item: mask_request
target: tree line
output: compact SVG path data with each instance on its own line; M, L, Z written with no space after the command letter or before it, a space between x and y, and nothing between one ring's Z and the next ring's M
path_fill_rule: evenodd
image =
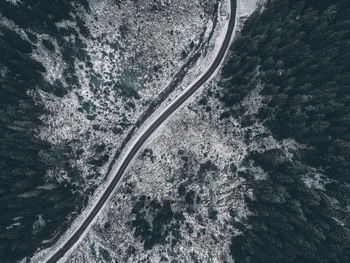
M258 120L269 128L276 139L292 138L308 147L302 150L291 161L279 150L270 150L263 153L254 152L248 157L269 174L268 180L258 182L248 181L247 184L254 190L257 200L246 199L253 214L249 219L250 229L240 225L243 235L232 238L231 255L239 262L350 262L350 213L348 205L350 194L349 176L350 172L350 16L350 3L346 1L303 1L281 0L279 1L267 1L263 10L256 11L247 21L231 49L231 56L222 71L219 98L227 107L227 111L223 117L235 116L245 125L249 125ZM262 85L263 105L257 114L249 114L241 100L255 88L258 84ZM314 169L326 176L330 183L326 184L324 190L307 187L302 179L309 176Z

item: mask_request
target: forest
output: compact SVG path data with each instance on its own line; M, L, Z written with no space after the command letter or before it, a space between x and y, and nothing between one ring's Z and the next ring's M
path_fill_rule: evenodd
M246 224L237 224L242 234L231 238L231 256L238 262L301 262L305 263L328 262L350 262L350 183L349 176L350 170L350 2L339 0L318 1L314 0L280 0L278 1L267 1L263 9L258 10L248 19L231 49L231 57L223 68L219 98L228 110L221 118L234 117L240 119L242 124L248 126L255 122L261 123L270 130L274 138L281 140L289 138L304 146L289 160L281 150L270 150L252 153L247 157L268 173L268 179L261 181L247 180L246 184L254 190L255 200L247 199L249 210L253 212ZM241 101L259 85L262 85L262 106L257 113L250 113ZM310 177L312 173L322 174L328 180L323 189L308 187L302 179Z
M64 183L59 183L53 178L49 179L46 175L47 171L58 166L68 172L73 181L79 180L79 176L69 163L69 154L71 150L69 145L53 146L39 139L37 132L43 124L38 117L46 111L40 101L40 96L37 90L44 90L60 97L67 93L59 83L50 84L43 77L46 68L29 55L36 47L32 44L40 41L33 33L46 33L55 36L63 48L63 52L68 60L81 47L65 45L63 37L65 32L58 32L55 23L64 19L72 19L71 14L75 12L73 6L67 1L22 1L23 8L18 8L8 1L0 1L0 14L16 23L27 34L25 38L9 27L0 23L0 210L0 262L14 262L32 254L46 239L46 246L54 242L53 238L67 227L70 213L77 211L84 205L84 197L74 192L75 186ZM71 68L65 74L67 83L75 85L74 72ZM55 46L48 40L43 40L43 46L52 51Z

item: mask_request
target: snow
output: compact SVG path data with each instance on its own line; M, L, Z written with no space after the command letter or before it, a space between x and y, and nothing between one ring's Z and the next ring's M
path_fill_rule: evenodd
M201 58L197 64L185 78L180 88L170 96L168 101L164 103L161 106L137 132L133 139L128 144L125 148L120 158L116 163L111 174L115 174L115 173L129 151L137 140L156 118L158 116L170 106L169 100L174 102L174 97L185 92L188 87L200 78L201 74L209 67L210 63L217 53L221 42L223 41L224 33L227 28L228 16L228 1L220 3L220 12L218 28L214 35L207 56ZM101 185L90 200L91 200L88 206L84 211L72 224L70 228L53 247L39 252L33 257L32 262L41 262L57 249L61 246L61 245L78 227L86 216L94 207L94 202L99 199L103 192L103 191L112 179L110 175L105 182ZM51 142L59 141L69 136L70 132L64 132L64 128L60 134L61 138L56 139L52 137ZM221 144L216 144L215 146L216 151L223 155L223 159L227 157L222 150L226 146ZM90 228L88 228L83 235L71 250L72 251L76 248L87 233L89 233ZM104 10L105 15L108 17L108 10L105 10L105 6L100 6L95 10ZM93 58L93 61L97 68L99 64L100 57ZM157 138L161 134L157 132L149 139L151 141ZM52 119L54 125L52 128L60 126L61 127L65 127L65 126L54 124L57 120L58 119ZM246 213L243 208L240 216L244 217ZM244 5L245 11L240 13L247 15L247 7ZM52 110L57 112L62 113L62 110L52 108ZM239 1L238 9L239 11L243 3ZM70 103L67 101L64 105L74 105L74 102ZM66 120L67 116L61 115L62 121ZM100 68L101 70L110 71L110 68ZM89 227L95 223L97 219L96 217ZM42 134L43 137L50 132L48 131ZM117 189L123 180L121 179L116 188ZM237 25L240 16L236 17ZM88 127L88 125L80 125L80 127ZM61 261L65 261L67 257L66 255ZM73 98L63 98L70 101ZM51 121L50 119L46 119L47 123ZM95 4L102 5L101 3L95 2ZM67 129L72 129L68 124ZM187 104L191 102L194 99L191 99ZM130 168L124 173L127 174ZM49 116L45 116L45 118L50 118ZM218 72L218 68L214 75ZM90 238L89 234L86 238ZM170 183L168 187L171 187Z
M317 172L312 172L314 173L309 173L303 176L303 180L304 182L307 187L319 190L325 190L324 186L332 181L322 174Z
M22 3L22 0L5 0L8 2L16 6L17 6Z
M141 129L139 129L135 137L131 141L125 149L122 154L121 157L112 170L111 174L115 174L115 173L119 168L119 167L134 144L142 135L145 130L149 127L154 119L161 114L162 110L163 111L167 109L164 107L159 110L145 123ZM88 211L92 210L93 208L93 201L99 199L103 192L103 189L105 189L105 185L108 185L111 180L114 177L110 176L108 181L97 190L94 196L91 200L93 200L88 207L77 220L73 223L71 227L64 236L64 237L68 237L72 232L73 234L73 230L77 228L79 224L88 213ZM49 251L42 251L42 252L38 254L33 258L33 262L36 262L36 260L40 261L46 253L44 253ZM66 238L62 238L60 242L58 244L62 242ZM117 189L120 183L116 186L116 190ZM84 234L80 239L79 241L83 238ZM126 171L124 174L128 173ZM92 222L91 226L94 223ZM217 52L217 48L215 51ZM214 57L215 59L215 56L211 56ZM86 233L89 229L85 232ZM169 107L169 105L166 106ZM56 246L59 247L59 245ZM227 17L226 20L227 22ZM222 38L221 41L223 40Z
M38 231L38 230L46 225L46 221L44 219L42 215L38 215L38 219L33 223L33 230L34 232Z
M195 39L203 23L199 18L196 3L186 2L189 8L183 9L189 14L185 15L175 8L173 12L177 12L179 20L175 42L170 45L163 44L164 36L160 27L163 17L153 18L157 23L151 21L141 24L158 30L154 32L155 38L148 37L146 45L153 49L158 41L159 50L155 50L167 60L157 60L166 66L157 81L146 83L144 89L140 90L141 100L137 102L133 117L128 110L123 113L122 107L125 102L118 98L117 105L112 101L108 101L105 96L101 101L88 89L89 80L84 69L79 63L75 64L81 86L79 93L85 100L89 100L102 110L102 114L97 114L96 118L101 126L107 128L113 124L124 120L121 117L126 115L130 123L134 122L141 113L149 100L159 93L161 87L165 87L178 67L169 65L169 61L178 61L176 49L171 53L170 46L180 50L186 44ZM88 133L95 133L91 128L93 122L88 120L77 110L79 106L76 93L71 93L63 98L58 99L40 90L40 96L46 108L52 114L44 115L40 118L46 125L40 132L40 137L55 145L59 145L63 141L81 141L81 145L87 147L83 155L86 159L93 154L90 141L104 142L115 151L123 138L114 135L110 132L93 134L86 140L80 140ZM105 41L115 42L118 37L116 33L116 24L123 21L123 17L114 13L114 9L110 7L111 1L90 1L94 15L87 15L83 18L89 25L93 36L92 40L87 39L88 51L92 59L93 68L104 76L113 73L115 78L121 77L120 66L127 65L135 50L140 50L141 39L136 39L127 43L118 42L127 49L129 53L122 56L114 53L113 60L108 60L108 56L104 58L100 54L111 51ZM72 224L70 229L63 235L58 243L53 247L37 253L33 258L33 262L41 262L45 256L59 246L77 228L81 221L92 208L95 200L99 198L104 188L113 177L110 176L104 181L107 164L101 170L101 177L86 182L87 188L90 184L100 186L91 198L88 207ZM53 56L46 52L32 55L54 71L48 70L46 76L48 81L60 79L64 64L59 62L60 54ZM52 169L46 175L60 182L71 182L67 171ZM85 163L84 159L79 159L74 165L78 166L84 176L88 176L91 170ZM74 23L64 21L56 24L60 27L77 27ZM143 62L153 64L156 60L152 57L142 56ZM92 41L101 37L101 32L107 35L102 38L105 42L97 43ZM131 7L124 11L131 14L136 12L131 1ZM131 24L131 32L134 27L137 29L136 25ZM94 17L104 17L96 21ZM129 144L124 153L132 146ZM63 66L55 69L55 65ZM191 37L185 32L191 32ZM192 23L191 27L185 23ZM45 159L45 152L41 156ZM136 79L140 82L144 79ZM108 22L113 23L110 27ZM146 31L143 37L147 36ZM49 36L41 36L47 38Z
M220 171L218 178L213 178L214 184L204 190L210 197L210 192L214 191L214 199L223 210L229 207L235 208L238 220L246 217L249 213L243 201L244 188L240 194L233 191L243 186L240 180L232 182L231 176L226 172L229 159L235 163L240 163L246 155L246 146L243 141L244 133L237 132L237 137L217 133L217 113L213 117L214 123L207 119L205 114L200 111L195 105L200 95L200 90L180 109L176 112L157 130L140 151L146 148L151 148L156 161L149 160L139 157L125 174L124 179L120 180L114 197L106 203L106 208L101 212L92 229L87 233L86 237L73 252L71 261L86 259L94 261L96 256L91 253L92 246L96 252L99 246L109 246L108 252L115 258L121 258L120 251L127 248L128 244L132 244L139 253L129 258L127 262L135 262L142 259L154 262L164 253L165 248L160 246L144 254L142 246L133 238L133 234L127 226L126 221L131 220L130 215L133 200L131 194L126 194L124 190L127 183L136 185L134 191L139 196L143 194L161 198L172 198L171 192L178 186L171 180L177 180L173 171L179 169L178 149L184 149L191 155L196 156L202 161L210 159L219 167ZM176 250L168 253L177 253L174 259L184 262L191 262L189 247L185 242L190 242L193 250L206 256L209 251L228 255L229 247L229 240L236 231L232 229L219 229L229 227L225 223L212 225L209 229L217 229L211 234L225 233L225 243L210 244L208 240L199 240L192 237L186 237L184 243L177 245ZM101 227L107 222L113 225L112 235L100 236ZM168 101L161 106L151 118L151 122L170 105ZM192 218L185 218L195 229L199 231L201 226ZM220 213L219 219L221 223L230 218L227 212ZM143 131L151 124L147 122L137 133L140 137ZM219 262L220 255L215 254L213 262ZM201 59L202 69L208 66ZM262 173L260 180L264 179L263 171L256 170ZM233 120L230 125L238 124ZM184 88L190 87L183 84ZM213 39L220 41L217 37ZM206 152L208 157L204 158ZM211 83L215 83L215 78ZM128 150L133 145L129 145ZM216 199L218 195L221 199ZM206 208L202 208L204 213Z

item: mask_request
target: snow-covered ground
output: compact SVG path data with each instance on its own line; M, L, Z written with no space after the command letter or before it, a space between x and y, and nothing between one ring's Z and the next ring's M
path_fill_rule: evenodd
M149 104L169 82L184 61L181 55L183 49L187 48L192 41L197 41L200 34L210 19L198 2L189 1L173 2L155 2L162 11L153 10L153 2L149 1L139 4L132 1L126 1L119 5L115 1L109 0L102 1L90 1L90 14L81 10L80 17L88 26L91 36L87 38L80 34L79 38L86 46L85 50L91 59L90 66L78 60L73 62L80 86L79 90L75 88L62 98L58 98L41 90L40 95L46 109L49 113L42 116L42 120L46 125L40 132L40 137L58 147L63 144L68 144L73 148L74 156L70 165L81 172L81 190L85 191L101 184L105 178L102 170L96 171L88 160L99 158L95 150L98 145L104 145L105 150L100 155L112 156L113 150L117 149L127 132ZM41 47L32 55L37 60L43 63L47 69L46 77L51 83L56 80L62 80L63 71L68 67L64 62L60 53L53 54ZM54 168L47 174L60 181L72 183L67 173L59 168ZM73 28L79 33L79 27L70 21L56 23L59 28ZM68 37L73 44L77 41L76 36L72 35ZM120 93L121 88L130 93L127 97ZM50 39L47 35L40 35L38 39ZM52 38L53 45L58 46Z
M163 54L179 54L173 51L174 47L182 47L178 41L196 41L196 28L200 28L198 24L206 22L195 17L189 22L185 20L189 25L196 24L195 28L183 26L175 27L176 31L184 31L184 38L177 36L176 42L171 51L162 49L164 45L163 41L169 41L162 36L159 45L161 50L158 55L150 52L150 56L143 55L140 59L136 53L145 52L161 37L155 37L151 44L147 44L147 40L140 39L145 33L140 36L139 31L144 29L144 23L140 26L133 20L134 24L125 21L131 15L139 12L139 6L134 10L128 6L125 17L120 19L121 24L135 30L127 30L132 39L120 44L120 36L107 25L115 26L118 21L113 20L117 15L110 8L112 3L106 2L95 2L91 1L95 13L83 18L90 23L98 16L103 16L103 24L97 21L91 29L94 39L100 39L96 43L92 40L87 40L88 49L92 58L93 69L107 82L113 79L120 79L127 78L127 81L135 81L133 85L141 98L134 104L135 110L131 111L122 104L126 102L121 99L113 100L108 86L100 85L100 89L108 91L109 96L100 97L91 91L88 87L91 82L91 71L88 77L84 65L77 64L76 68L82 88L79 92L75 91L71 96L65 96L63 102L45 94L41 94L43 98L47 97L50 102L46 107L52 112L58 112L55 114L43 116L43 120L50 124L47 129L41 131L42 137L47 138L52 144L67 140L74 141L79 140L79 146L74 148L84 148L84 158L72 164L81 169L88 179L90 168L85 161L94 154L94 147L88 142L92 141L103 142L111 152L119 145L123 136L116 136L110 131L114 129L108 125L112 123L118 123L118 115L122 122L133 122L142 111L147 103L166 85L169 78L181 64L179 60L177 67L172 61L176 61L176 57L158 58ZM170 95L168 100L161 105L153 118L161 111L184 89L197 77L198 78L213 58L218 46L218 41L222 40L221 36L224 31L228 16L226 5L222 3L217 29L208 50L186 76L181 86ZM77 110L82 97L97 108L97 115L94 121L88 120ZM157 75L156 80L149 80L150 75L140 75L137 71L141 68L146 71L152 68L153 61L159 61L163 68L169 61L172 65L163 70L161 75ZM237 21L242 17L249 15L255 5L241 1L239 5ZM106 57L104 53L111 53L109 46L117 41L119 45L125 44L122 51L127 53L124 57L114 53ZM95 193L95 197L91 198L90 207L104 188L101 184L101 179L107 179L103 177L89 180L87 185L101 186ZM56 245L62 242L76 227L89 209L86 209ZM50 175L69 182L69 176L61 171L52 171ZM48 73L47 79L53 79L60 75L58 69ZM41 260L44 255L50 252L52 248L36 255L33 260ZM97 124L104 128L103 132L90 130L93 124ZM130 65L125 74L118 69L118 65L126 66ZM160 26L152 20L149 27ZM212 22L208 21L207 36ZM160 130L153 138L157 137L164 131ZM105 42L101 40L100 32L104 32L103 38ZM103 174L106 170L106 166L99 171ZM194 6L187 6L192 10L196 10ZM244 217L244 209L243 209L240 215ZM62 22L59 26L66 26ZM138 133L142 133L142 127ZM187 33L186 29L193 34ZM48 66L50 62L45 62ZM133 116L129 116L132 111ZM149 122L153 120L151 116Z
M172 77L187 59L183 57L183 50L191 51L191 42L197 43L199 35L207 31L206 27L211 23L211 16L204 12L203 2L184 1L175 3L171 1L160 1L155 3L156 7L150 2L145 2L141 5L132 1L128 1L118 6L115 1L90 1L91 13L81 12L81 18L88 24L92 37L88 39L81 35L78 36L84 43L91 59L92 69L88 70L86 65L77 60L74 66L80 85L80 89L74 89L62 98L57 98L48 93L40 91L40 95L46 109L49 113L42 116L42 120L46 125L40 132L40 137L57 146L69 144L75 157L71 159L70 165L79 171L82 178L77 186L83 192L100 186L108 180L106 172L109 162L96 172L88 161L96 157L96 147L104 145L103 155L113 156L127 132L144 110L150 101L170 82ZM61 54L51 54L39 51L32 55L48 67L46 77L51 83L61 78L66 66L61 59ZM54 167L47 175L53 179L62 182L73 183L67 171ZM113 81L133 89L137 93L137 97L126 98L122 96L110 85ZM69 21L57 23L60 28L72 27L79 31L76 25ZM215 1L205 1L206 7L213 7ZM93 193L95 197L101 192L103 186ZM75 36L71 36L70 41L75 42ZM81 110L83 104L88 108ZM47 39L50 36L38 36ZM91 204L95 198L90 197ZM76 226L73 222L72 230ZM80 223L78 218L75 222Z
M145 155L141 155L122 182L121 186L107 206L108 207L90 232L74 252L70 260L72 262L103 260L106 254L117 260L132 262L142 259L157 263L163 257L169 256L169 246L158 246L153 250L143 252L142 243L133 237L133 229L130 229L130 222L133 218L131 211L137 197L143 195L151 196L151 200L171 200L174 209L181 210L181 200L180 206L176 208L179 199L175 191L182 182L184 177L180 177L182 160L179 152L186 153L192 161L190 168L195 172L199 165L211 160L220 172L216 172L215 176L207 178L204 182L196 181L200 186L201 197L207 200L205 205L197 207L197 215L207 215L210 207L222 207L223 211L220 211L219 224L207 221L208 226L216 237L226 233L220 244L216 239L207 241L207 235L194 237L186 235L186 229L181 229L184 239L178 249L172 251L181 262L192 262L191 257L195 250L202 255L202 260L215 258L214 262L220 262L224 257L228 258L228 239L239 232L228 224L230 217L229 212L233 206L237 215L236 220L243 220L248 212L245 208L242 193L247 191L237 191L240 187L240 179L230 173L230 162L239 166L247 152L247 146L244 142L244 138L247 131L239 127L239 123L232 121L220 126L221 130L228 125L236 125L237 133L231 137L219 130L217 122L221 112L213 110L208 112L197 104L200 98L197 94L190 104L174 115L168 123L156 132L149 144L145 146ZM194 215L187 215L186 219L197 232L204 226L199 225ZM132 243L135 256L127 255ZM264 132L262 127L256 126L256 133L260 134ZM207 201L213 198L213 189L216 189L215 201ZM264 178L263 171L256 170L257 174ZM188 250L189 244L198 244L192 249ZM214 85L218 79L214 79L207 88ZM217 251L216 255L209 255L213 251ZM195 69L202 68L203 62ZM195 77L195 70L190 73ZM260 147L265 147L263 140ZM241 13L247 16L247 11ZM108 230L103 226L109 225ZM216 250L212 245L216 243ZM216 109L221 106L215 105Z

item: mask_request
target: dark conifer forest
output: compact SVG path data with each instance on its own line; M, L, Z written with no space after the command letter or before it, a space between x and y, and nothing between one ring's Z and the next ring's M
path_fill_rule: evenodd
M70 213L79 209L83 203L81 195L73 194L74 186L57 182L52 177L52 181L45 175L47 171L58 165L64 168L73 179L75 172L69 165L70 145L63 145L58 149L42 141L35 135L42 124L39 117L44 111L37 89L51 92L60 98L65 92L58 83L51 85L41 76L45 70L44 66L32 58L30 54L35 47L16 32L0 24L0 72L6 70L5 74L0 73L0 216L0 262L14 262L32 254L39 246L43 245L42 241L47 240L45 245L50 245L62 230L66 227ZM63 37L65 32L58 32L55 23L64 19L72 19L70 15L74 10L69 1L48 1L23 1L24 7L20 9L5 0L0 2L0 14L13 21L23 29L28 39L34 42L40 41L31 32L43 32L52 35L59 40L68 57L73 55L77 47L65 45ZM66 74L67 81L73 85L72 71ZM44 44L49 49L55 47L47 40ZM21 227L12 227L17 225Z
M350 262L350 182L349 178L350 172L350 1L325 0L321 1L311 0L281 0L268 2L263 9L254 13L247 21L231 49L231 57L223 68L220 99L228 108L223 118L234 116L247 126L256 121L260 122L272 132L274 138L280 140L291 138L303 146L292 159L285 157L281 150L268 150L264 152L253 152L248 159L268 173L268 178L259 182L247 180L247 185L253 189L255 198L245 200L253 214L249 216L247 224L239 224L242 234L232 238L231 255L238 262L264 262L268 263L281 262L300 262L304 263L329 262ZM262 86L263 105L257 113L250 114L241 102L258 84ZM311 171L319 173L326 178L328 183L321 189L307 187L301 179L310 176Z
M240 233L229 239L231 257L238 263L350 263L350 0L266 0L264 5L249 17L237 35L221 73L218 90L210 95L216 95L225 110L218 121L236 118L244 128L258 123L266 128L277 142L291 139L301 146L289 155L281 148L250 152L243 162L261 168L268 176L262 180L257 180L241 167L231 166L231 173L244 178L245 189L252 190L252 195L244 200L250 212L246 221L235 221L233 211L231 223ZM86 204L89 196L98 186L91 186L91 192L82 194L78 184L83 180L71 161L76 153L68 141L54 146L40 139L39 132L46 124L40 119L46 111L41 99L40 90L59 98L65 97L70 89L81 89L72 61L76 59L92 67L91 59L86 51L87 46L78 36L90 37L88 28L75 12L77 7L89 13L88 0L22 0L20 9L8 0L0 3L0 19L5 18L14 23L14 28L0 22L0 262L15 262L31 255L38 249L52 245ZM169 237L178 238L184 216L173 209L173 203L167 200L148 200L143 194L131 210L135 218L128 223L135 229L134 236L143 242L145 251L166 243ZM37 48L36 43L54 54L58 47L65 65L61 83L57 80L51 83L42 76L47 69L30 54ZM251 112L243 101L261 86L259 91L262 101L257 112ZM178 191L187 213L191 213L195 192L181 187ZM69 180L60 183L55 176L48 176L55 169L67 173ZM74 21L76 27L57 27L56 23L63 21ZM201 164L198 176L205 170L217 168L209 162ZM100 167L108 160L108 154L103 160L93 158L90 163ZM128 97L139 97L138 93L122 90ZM54 42L36 37L43 33L47 34ZM214 220L219 212L212 210L209 217ZM306 184L316 178L321 184ZM207 112L215 107L207 106ZM147 211L152 217L145 217ZM74 41L67 40L69 35Z

